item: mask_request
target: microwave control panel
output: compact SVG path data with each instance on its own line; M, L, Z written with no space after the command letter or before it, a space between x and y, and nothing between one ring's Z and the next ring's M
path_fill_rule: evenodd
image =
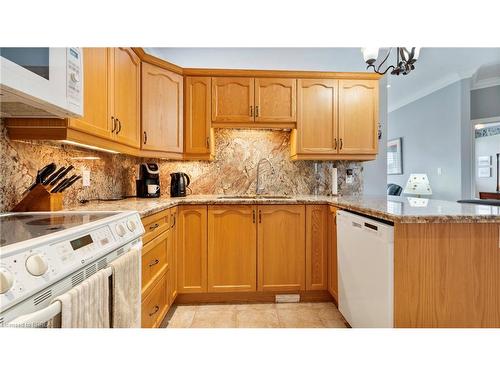
M82 96L83 76L82 72L83 66L83 52L81 48L71 47L67 49L67 95L68 101L76 105L80 105L82 101Z

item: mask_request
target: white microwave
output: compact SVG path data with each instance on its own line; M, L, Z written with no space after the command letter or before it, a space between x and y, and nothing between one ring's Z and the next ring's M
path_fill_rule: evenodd
M0 116L5 117L62 118L83 116L83 56L81 48L2 48L0 50Z

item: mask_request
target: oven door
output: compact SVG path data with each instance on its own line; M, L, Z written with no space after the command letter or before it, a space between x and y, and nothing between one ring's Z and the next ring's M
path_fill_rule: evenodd
M2 111L8 116L15 117L79 117L83 115L83 103L82 99L83 89L83 56L80 48L5 48L1 47L0 52L2 100L3 105Z

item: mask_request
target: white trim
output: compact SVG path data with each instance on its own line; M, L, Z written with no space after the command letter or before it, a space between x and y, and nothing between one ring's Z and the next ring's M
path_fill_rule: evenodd
M500 77L493 77L491 78L482 80L473 84L470 91L475 90L481 89L498 86L500 85Z
M500 116L495 116L497 117L484 118L471 120L471 122L473 126L479 124L484 124L500 122Z
M389 113L398 109L430 94L452 84L461 80L467 78L455 73L456 74L451 75L424 88L415 92L414 94L406 97L400 100L396 100L391 104L388 105L388 111Z

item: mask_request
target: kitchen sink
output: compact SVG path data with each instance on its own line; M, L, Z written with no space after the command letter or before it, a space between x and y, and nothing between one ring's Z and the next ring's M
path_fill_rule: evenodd
M226 196L220 196L216 199L270 199L268 200L277 199L291 199L292 197L284 195L228 195Z

